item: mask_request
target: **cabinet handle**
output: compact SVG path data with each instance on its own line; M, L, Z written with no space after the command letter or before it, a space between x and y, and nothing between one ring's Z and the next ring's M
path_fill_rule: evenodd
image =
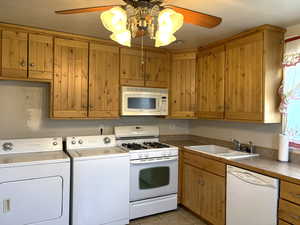
M300 198L300 194L295 193L291 192L290 193L290 194L297 198Z
M11 210L11 206L10 199L6 199L4 200L3 201L3 213L7 213Z
M20 63L21 66L24 67L26 66L25 60L23 59Z
M36 65L34 63L30 63L30 67L34 67Z
M198 182L198 184L203 186L205 183L202 179L199 179Z
M300 220L300 216L296 215L290 215L292 214L288 215L295 220Z

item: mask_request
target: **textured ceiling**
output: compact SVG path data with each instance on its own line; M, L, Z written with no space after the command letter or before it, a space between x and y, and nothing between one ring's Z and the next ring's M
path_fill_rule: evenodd
M167 48L193 48L227 37L231 35L256 26L264 24L270 24L285 27L300 23L300 0L170 0L171 4L218 16L223 18L222 24L212 29L203 28L187 24L175 34L178 40L183 40L185 44L177 45L171 45ZM101 5L122 4L122 0L0 0L0 21L11 23L51 29L61 31L92 36L109 39L109 32L104 29L99 19L99 13L88 13L72 15L58 15L53 12L56 10L97 6ZM148 40L145 42L151 46L153 43Z

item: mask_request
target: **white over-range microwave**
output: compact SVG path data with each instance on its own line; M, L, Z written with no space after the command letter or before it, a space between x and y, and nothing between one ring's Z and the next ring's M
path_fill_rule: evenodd
M156 88L129 87L123 86L122 89L122 110L121 114L124 116L163 116L168 115L168 89Z

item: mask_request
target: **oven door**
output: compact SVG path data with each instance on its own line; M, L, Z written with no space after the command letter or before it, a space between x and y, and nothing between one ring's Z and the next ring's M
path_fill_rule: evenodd
M161 113L161 96L160 94L150 93L125 93L123 94L122 103L122 115L160 115Z
M130 170L131 173L130 178L130 201L134 201L146 199L156 197L168 195L177 193L178 189L178 156L172 157L159 158L143 160L132 160Z

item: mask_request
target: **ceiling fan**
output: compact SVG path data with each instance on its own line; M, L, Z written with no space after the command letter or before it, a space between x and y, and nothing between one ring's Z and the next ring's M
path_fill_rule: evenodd
M140 37L148 34L150 38L155 40L155 47L165 46L176 40L174 33L185 23L191 24L208 28L212 28L221 23L222 19L218 17L175 6L176 5L168 4L171 0L123 0L124 5L114 5L102 6L54 11L58 14L75 14L79 13L96 12L96 11L103 12L100 17L105 28L112 32L111 39L122 45L131 46L131 38Z

